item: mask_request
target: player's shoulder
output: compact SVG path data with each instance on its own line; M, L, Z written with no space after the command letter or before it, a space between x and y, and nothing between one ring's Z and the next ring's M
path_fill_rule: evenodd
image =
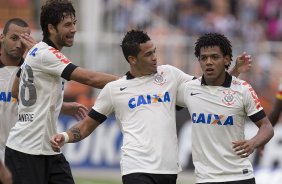
M168 64L163 64L165 65L160 65L157 67L158 71L161 70L179 70L179 69L173 66Z
M241 79L234 76L232 76L231 87L233 88L237 88L239 90L248 90L252 89L252 86L246 81Z

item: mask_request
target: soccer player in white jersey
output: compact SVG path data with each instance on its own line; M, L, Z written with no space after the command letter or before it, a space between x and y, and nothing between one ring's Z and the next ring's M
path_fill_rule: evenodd
M100 93L92 109L88 115L84 120L67 131L53 136L50 141L54 151L59 151L61 146L68 142L76 142L82 140L95 130L96 127L106 119L108 115L114 112L123 134L123 142L121 160L121 166L122 179L124 184L139 184L143 183L152 184L176 184L177 174L181 169L178 162L178 153L175 114L176 96L178 86L183 83L192 80L193 77L170 65L165 65L157 66L156 48L146 32L131 30L125 36L121 45L124 56L130 66L130 70L125 76L118 80L110 83L105 86Z
M253 88L246 82L230 75L226 71L230 66L232 59L232 51L230 41L223 35L215 33L210 33L200 37L197 41L195 47L195 54L198 60L203 73L202 77L180 85L178 89L177 100L177 104L187 106L192 120L192 154L196 177L196 183L200 183L219 184L224 182L224 184L255 184L255 182L252 165L248 157L257 148L265 144L270 140L274 133L270 122L267 117ZM245 122L247 117L256 124L259 129L256 135L249 140L245 140L244 130Z
M20 35L24 33L30 34L30 30L27 23L21 19L17 18L8 20L4 27L3 32L0 36L0 98L0 158L4 163L4 153L6 142L10 129L14 125L18 118L17 113L17 100L11 96L11 91L13 82L20 65L24 62L22 57L26 49L21 40Z
M100 88L110 81L117 80L116 76L98 72L93 72L76 66L59 51L65 46L72 46L76 28L75 11L70 1L64 0L52 0L43 5L40 20L41 25L43 32L43 40L34 46L28 53L23 64L21 66L22 71L20 79L18 100L19 104L18 109L18 120L15 125L11 130L7 141L5 153L5 163L13 175L13 183L27 183L31 184L48 183L74 183L69 165L64 156L60 153L54 152L51 147L49 141L50 136L56 133L58 116L62 106L63 98L63 78L67 80L74 80L91 86Z
M13 99L13 82L20 65L23 63L23 57L28 50L36 44L36 42L30 35L30 30L27 23L23 20L19 18L12 18L5 23L4 27L3 32L0 36L1 41L0 44L0 118L0 159L4 164L4 154L6 142L10 130L18 120L17 95ZM84 105L74 102L65 102L62 107L61 112L68 115L71 115L78 119L85 117L87 109Z

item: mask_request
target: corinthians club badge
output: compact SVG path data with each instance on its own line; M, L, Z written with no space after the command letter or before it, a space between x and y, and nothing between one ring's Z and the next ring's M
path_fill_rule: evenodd
M163 75L162 77L163 73L162 71L159 75L159 73L155 74L154 79L154 84L155 84L162 86L165 82L166 84L166 79L164 79Z
M225 105L230 106L234 104L235 103L235 99L234 96L236 93L235 91L231 90L225 90L224 92L223 90L223 95L224 95L222 99L222 101Z

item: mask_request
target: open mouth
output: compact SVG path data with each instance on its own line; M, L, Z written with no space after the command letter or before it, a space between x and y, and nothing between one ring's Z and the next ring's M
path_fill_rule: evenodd
M74 40L74 36L66 36L67 40L69 41L73 41Z
M205 71L206 74L212 74L214 71L215 70L211 68L207 68Z

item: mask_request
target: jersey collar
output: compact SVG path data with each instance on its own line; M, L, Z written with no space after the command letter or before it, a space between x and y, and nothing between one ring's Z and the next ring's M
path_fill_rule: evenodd
M231 86L232 76L227 72L226 71L226 75L224 83L220 86L228 88ZM201 85L207 85L207 84L204 78L204 75L202 76Z
M42 41L46 43L48 45L58 50L58 48L56 48L55 44L48 38L44 37Z
M126 79L128 80L136 78L128 71L126 74Z

